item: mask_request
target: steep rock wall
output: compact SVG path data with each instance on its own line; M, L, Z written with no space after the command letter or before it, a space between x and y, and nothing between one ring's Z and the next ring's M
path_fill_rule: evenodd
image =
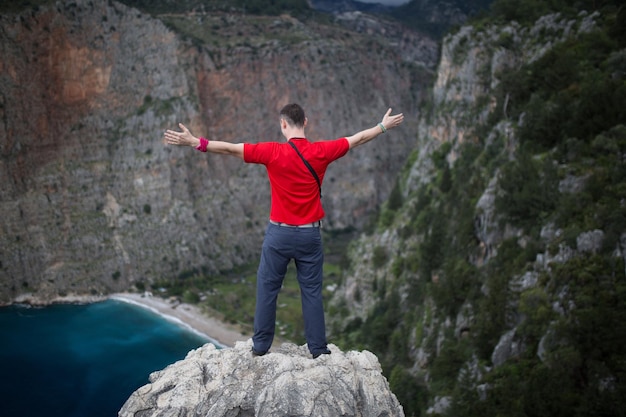
M412 162L400 187L407 202L392 226L367 236L363 234L351 248L352 268L335 295L335 302L346 302L351 315L365 319L377 301L377 296L372 290L375 282L393 281L395 258L411 258L415 249L423 242L424 229L409 237L402 236L402 230L413 221L415 216L416 192L422 185L436 183L437 171L433 163L433 154L444 144L451 145L445 159L451 167L457 159L460 146L468 140L476 141L476 127L483 125L495 109L495 90L502 74L524 63L535 61L555 45L572 36L593 30L597 14L583 14L578 21L565 19L557 14L544 16L528 29L514 22L505 25L477 29L472 26L464 26L444 38L437 73L432 90L433 110L429 113L422 113L417 130L418 134ZM504 228L499 225L499 216L494 207L497 177L488 182L483 194L476 204L475 235L479 243L479 249L472 259L472 263L481 267L497 254L497 246L505 239L518 235L522 232L508 224ZM483 139L487 147L495 141L502 141L503 154L510 159L514 158L518 143L511 121L504 116ZM381 267L376 267L373 261L376 248L384 248L389 260ZM541 33L550 33L550 37L540 37Z
M474 347L453 376L457 387L473 380L467 392L479 393L482 403L491 389L487 373L498 367L536 354L527 334L521 335L530 321L527 314L539 310L535 305L525 310L523 304L534 294L544 295L560 318L564 317L561 299L567 299L574 273L561 285L545 284L555 279L556 271L569 261L582 271L606 245L607 230L580 228L569 242L562 241L563 230L538 215L531 225L539 231L536 242L522 226L511 221L502 206L496 206L496 197L502 190L502 168L518 162L519 128L524 122L524 115L513 118L507 113L506 96L497 88L506 73L536 61L561 43L591 33L602 18L598 13L581 13L574 19L555 14L542 17L532 25L523 27L514 22L496 26L464 27L445 38L433 94L433 111L420 120L417 148L401 185L404 201L387 223L379 222L377 231L363 236L351 245L351 267L335 294L330 306L341 313L331 317L332 338L370 339L384 326L392 327L394 332L380 332L385 338L381 344L389 352L376 351L382 363L395 365L404 352L412 359L406 370L431 391L427 414L458 414L449 410L452 402L466 405L458 396L439 396L437 390L441 379L439 365L457 360L445 350L452 346ZM462 194L442 189L443 166L453 168L456 164L470 169L455 171L460 189L475 187L477 191L467 205L471 208L470 227L463 229L454 227L455 218L445 211L445 204L462 206ZM536 355L543 362L549 350L566 343L553 337L556 320L542 329ZM564 162L558 184L559 193L576 193L584 189L586 177L570 175ZM434 269L421 268L428 260L428 243L458 249ZM515 242L518 253L529 252L523 266L505 269L506 242ZM623 266L623 230L617 229L613 238L616 245L610 249L616 277ZM430 210L444 213L446 226L458 233L433 233L435 219L423 215ZM490 345L483 336L491 318L502 312L503 322ZM498 163L487 170L484 155L494 143L498 144ZM491 315L484 314L484 301L490 297L502 299ZM463 143L481 144L481 152L461 154ZM478 357L486 345L491 362L485 365ZM461 264L471 264L470 269L454 268L455 256L463 257ZM450 243L457 240L470 243L461 248ZM494 283L494 276L501 281L502 291ZM469 230L473 239L462 240ZM468 284L463 288L453 286L464 281ZM596 288L586 282L577 285ZM406 312L399 315L397 305ZM367 331L357 334L358 327ZM449 292L442 296L442 288Z
M269 207L269 187L262 168L226 158L161 145L162 132L182 121L197 134L228 141L280 140L276 114L281 106L292 101L303 103L310 121L308 135L312 140L347 135L376 123L389 106L408 115L406 126L347 156L328 171L324 187L324 200L329 228L358 228L388 195L397 173L414 141L418 104L434 63L435 42L411 33L405 35L402 55L391 41L379 41L339 27L308 25L287 16L275 18L270 27L284 30L281 38L233 43L221 37L211 43L175 33L159 20L115 2L64 1L0 18L0 182L0 302L29 292L42 299L73 293L99 294L122 290L138 283L149 284L193 269L214 273L256 260ZM217 17L242 31L251 30L243 16L227 15ZM428 51L421 62L405 51L411 44L413 38L416 50ZM210 31L209 15L194 17L204 34Z

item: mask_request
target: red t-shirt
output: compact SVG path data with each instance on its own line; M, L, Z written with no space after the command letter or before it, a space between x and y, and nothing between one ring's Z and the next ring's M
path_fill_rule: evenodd
M316 180L297 153L288 143L268 142L253 144L244 144L244 162L262 164L266 166L271 187L271 203L270 220L293 225L299 225L317 221L324 217L324 212L320 199L319 190ZM294 143L300 152L313 168L322 183L328 165L332 162L346 154L349 149L349 144L346 138L342 138L330 141L310 142L304 138L293 138L289 140Z

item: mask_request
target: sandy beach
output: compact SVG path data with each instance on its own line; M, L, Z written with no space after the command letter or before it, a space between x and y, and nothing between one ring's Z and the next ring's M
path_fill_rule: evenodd
M221 347L233 347L237 341L246 341L251 338L251 334L242 333L239 329L220 320L203 313L197 306L183 303L171 303L162 298L148 294L126 293L117 293L109 296L108 298L124 302L128 302L141 307L146 308L167 319L187 327L191 330L201 334L206 337L213 343Z

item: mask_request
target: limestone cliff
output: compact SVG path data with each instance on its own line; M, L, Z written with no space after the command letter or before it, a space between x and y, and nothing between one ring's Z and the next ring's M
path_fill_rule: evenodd
M269 207L269 190L263 169L218 156L205 156L187 149L165 148L160 141L163 130L184 122L197 134L229 141L260 141L281 139L276 120L278 108L289 102L300 102L307 111L311 140L344 136L375 124L390 106L408 116L405 126L346 157L328 171L324 186L324 204L327 212L326 227L338 229L360 227L388 195L396 175L414 142L418 105L434 68L436 42L413 32L395 32L403 44L376 34L361 34L339 25L299 21L289 16L260 17L213 13L152 17L116 2L62 1L0 17L0 229L0 303L27 292L44 299L61 294L102 294L194 270L216 273L256 260Z
M467 143L484 144L485 149L496 143L505 159L514 160L519 145L514 127L515 121L491 114L506 107L496 108L496 89L501 79L507 72L528 62L533 62L552 48L570 37L592 31L597 14L582 14L578 20L569 20L557 15L544 16L531 27L523 27L514 21L502 27L496 25L478 29L472 26L465 26L444 38L437 74L432 91L433 111L421 117L418 129L418 139L411 160L403 175L402 192L407 203L396 216L393 226L362 237L353 246L350 257L355 260L336 296L336 300L349 301L351 315L365 318L377 301L377 296L372 290L374 283L393 280L394 254L400 259L413 257L432 228L430 223L408 235L406 230L413 228L417 215L415 206L420 204L418 193L419 188L433 186L440 181L438 169L435 165L438 151L446 145L444 162L452 167L460 157L460 148ZM478 248L469 260L477 266L483 266L497 254L497 248L504 240L521 236L523 232L510 224L503 224L495 208L495 195L497 191L497 178L500 171L496 170L484 185L480 196L475 203L474 234ZM379 268L374 266L374 253L377 248L384 248L389 262ZM490 131L477 133L478 128L486 124L489 117L499 121L492 126ZM542 38L537 35L550 32L553 36ZM504 37L513 45L502 46ZM479 167L473 167L473 172L480 173ZM403 271L412 275L415 271Z
M559 414L573 414L580 402L568 409L563 398L577 398L606 390L607 396L593 401L618 411L624 404L606 399L622 388L616 377L622 372L618 365L595 372L596 363L618 363L624 343L614 339L624 314L622 300L626 234L623 194L611 191L624 188L626 130L622 113L614 118L603 103L619 102L623 108L624 38L599 54L594 68L608 69L589 81L579 66L598 49L589 40L601 39L617 29L607 30L603 25L616 19L610 7L604 14L591 10L572 15L552 13L529 22L486 23L467 25L444 38L439 66L432 92L432 108L419 122L417 146L401 175L395 199L385 202L376 229L351 244L350 266L330 305L331 341L372 349L390 375L391 387L409 413L439 415L490 415L507 401L511 409L537 410L538 397L544 408L559 403ZM593 129L567 128L576 113L581 121L602 120ZM561 105L586 112L563 111L561 119L553 116L557 94ZM542 385L559 386L558 396L543 396ZM519 398L500 388L515 387L508 392L518 394L523 384L534 388ZM574 365L565 352L575 352L585 363ZM583 390L577 386L578 375L589 376ZM575 49L582 55L570 61L563 57ZM611 89L600 90L594 80L610 83ZM578 97L578 85L594 85ZM594 325L584 327L582 316ZM620 174L605 177L604 171ZM426 390L428 399L419 403Z
M369 352L343 352L333 345L329 345L332 353L312 360L305 346L286 344L262 357L254 357L251 353L251 341L239 343L233 348L218 350L211 343L188 353L186 358L150 375L150 383L136 390L127 401L119 412L119 417L146 416L187 416L238 417L251 416L265 417L278 416L328 416L397 417L404 416L403 409L391 391L375 356Z

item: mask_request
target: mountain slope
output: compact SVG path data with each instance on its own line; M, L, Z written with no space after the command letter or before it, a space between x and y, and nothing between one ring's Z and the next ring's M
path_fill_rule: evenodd
M624 207L626 115L624 8L608 1L599 9L580 12L569 8L531 20L505 23L501 14L465 27L445 38L430 110L420 121L418 144L381 213L375 230L351 245L351 266L331 303L332 340L344 348L370 349L379 356L393 389L409 415L431 414L438 415L620 415L625 391L623 360L626 276L626 211ZM520 2L500 2L499 8Z
M437 43L426 36L398 27L393 32L397 38L358 33L329 21L299 20L291 15L267 16L212 10L150 15L116 2L78 0L43 4L0 16L0 155L0 302L9 302L19 295L30 294L45 301L59 295L86 294L100 295L131 288L150 289L161 280L182 281L195 274L216 275L256 261L269 208L269 190L263 169L226 158L166 147L161 142L162 132L184 121L195 133L232 142L281 139L276 119L280 107L290 101L301 102L307 112L311 140L344 136L377 123L389 106L408 115L406 124L386 140L349 155L328 171L324 186L327 231L360 228L387 196L414 140L418 107L434 74Z

